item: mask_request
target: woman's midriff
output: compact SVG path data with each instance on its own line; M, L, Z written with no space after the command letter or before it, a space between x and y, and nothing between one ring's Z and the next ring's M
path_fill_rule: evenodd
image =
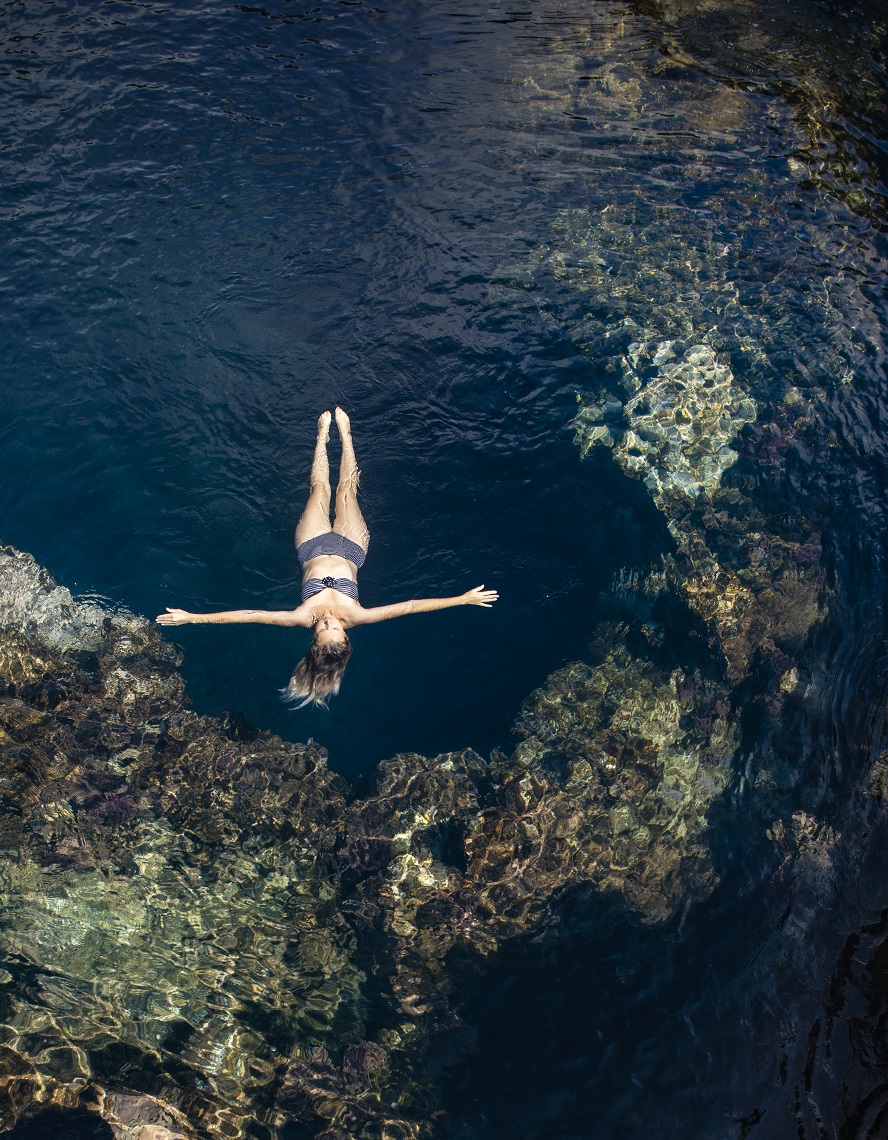
M347 578L357 583L357 568L354 563L340 556L332 555L319 555L304 564L303 571L303 581L313 577L321 579L325 577L338 578Z

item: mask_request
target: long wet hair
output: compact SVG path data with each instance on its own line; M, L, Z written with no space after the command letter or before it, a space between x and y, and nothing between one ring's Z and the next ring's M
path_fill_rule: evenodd
M348 636L344 634L344 641L322 644L313 639L305 656L296 667L286 688L281 690L282 700L298 708L310 703L326 708L328 699L339 692L343 675L353 648Z

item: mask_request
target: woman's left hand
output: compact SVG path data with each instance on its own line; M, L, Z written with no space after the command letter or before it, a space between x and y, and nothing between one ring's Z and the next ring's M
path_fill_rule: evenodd
M462 597L463 604L470 604L489 608L499 597L498 592L494 590L486 590L482 585L466 592Z

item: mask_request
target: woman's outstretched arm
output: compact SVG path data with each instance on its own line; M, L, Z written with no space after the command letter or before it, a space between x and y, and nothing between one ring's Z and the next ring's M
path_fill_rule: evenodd
M417 599L374 608L365 609L358 615L351 619L353 625L371 624L410 614L430 612L465 605L475 605L489 608L498 598L498 592L494 590L485 590L483 584L457 597L432 599Z
M307 616L296 611L269 611L250 609L196 614L176 608L167 607L166 611L155 619L158 624L169 626L185 624L209 624L254 623L292 627L297 626L308 626L309 622Z

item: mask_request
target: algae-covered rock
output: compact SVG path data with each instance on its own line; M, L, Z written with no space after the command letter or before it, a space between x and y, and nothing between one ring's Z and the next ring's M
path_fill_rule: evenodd
M658 503L673 494L695 499L702 494L711 496L721 484L723 474L738 458L731 445L745 425L756 420L756 403L733 383L733 375L708 345L693 345L683 352L679 360L671 360L673 342L663 342L651 353L646 345L630 344L625 365L624 387L633 392L621 407L627 428L615 447L610 428L597 422L609 409L594 403L584 408L576 419L577 439L582 455L600 443L613 448L613 455L624 469L642 479Z
M28 557L7 548L0 556L0 597L13 590L0 692L0 896L6 920L0 935L0 1059L7 1057L6 1122L48 1104L95 1110L121 1138L263 1135L292 1121L316 1135L426 1135L440 1109L439 1074L474 1049L474 1029L458 1014L462 961L481 965L508 944L557 928L566 891L612 899L650 924L665 920L716 881L706 842L706 812L725 784L737 738L719 687L693 671L657 667L629 651L625 626L603 629L591 664L568 666L528 700L518 722L523 741L514 755L484 759L469 749L430 759L406 753L381 764L373 792L355 799L315 745L286 743L233 717L199 717L187 708L174 649L143 619L85 611ZM55 611L68 631L62 641L50 629Z
M201 719L186 711L175 652L144 619L104 614L93 604L81 608L27 557L6 549L0 556L0 598L10 595L3 638L23 667L4 671L0 716L4 793L0 806L0 882L6 919L0 947L10 974L0 1041L70 1092L99 1080L113 1097L144 1091L121 1076L128 1071L157 1073L155 1089L165 1109L182 1111L196 1128L204 1118L213 1120L212 1135L242 1135L252 1114L240 1101L274 1082L280 1054L314 1047L334 1033L358 1033L362 971L353 960L353 934L329 909L344 808L342 781L327 771L321 751L240 730L235 721ZM264 1030L253 1025L258 1007L268 1011ZM321 930L327 947L323 955L310 948ZM65 626L63 639L52 627L56 617ZM115 1109L115 1129L127 1123Z
M621 892L629 906L649 922L665 919L694 895L705 895L715 881L707 840L707 812L728 783L739 734L725 687L696 673L677 669L667 672L629 653L618 626L603 628L590 652L589 663L570 666L553 675L525 704L516 727L526 738L517 756L533 756L535 764L566 765L566 778L558 800L562 812L575 820L569 842L576 850L571 863L577 877L595 878L604 888Z
M97 1086L94 1090L95 1100L90 1106L110 1128L115 1140L195 1140L198 1134L180 1112L146 1095L133 1095L109 1091Z

